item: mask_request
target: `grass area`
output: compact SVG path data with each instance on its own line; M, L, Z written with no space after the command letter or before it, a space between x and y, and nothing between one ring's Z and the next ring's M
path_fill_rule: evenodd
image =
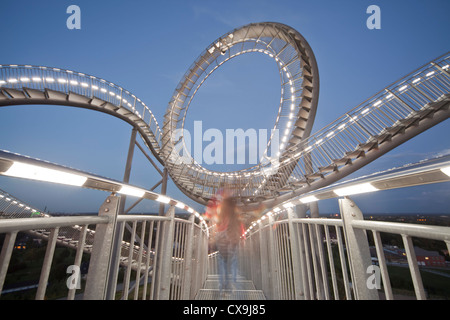
M450 278L429 272L421 268L420 271L425 291L428 299L450 299ZM390 278L392 288L394 293L415 296L414 288L410 272L408 267L394 266L388 266L388 271Z
M38 284L45 255L46 245L34 247L30 243L25 250L15 250L12 256L7 275L5 280L4 289L11 285L30 284ZM48 299L56 299L66 297L68 293L66 282L69 275L66 273L68 266L73 265L76 251L65 247L56 247L53 259L45 298ZM0 296L0 300L34 300L38 288L22 291L5 293ZM83 257L83 261L87 261L90 256ZM82 280L82 288L84 284Z
M450 278L448 277L430 272L427 270L434 270L441 273L450 274L450 270L442 268L420 268L420 272L426 294L428 299L450 299ZM394 295L415 298L415 293L410 271L408 266L402 266L388 265L387 267L392 289ZM345 293L342 269L338 253L337 246L333 246L333 258L336 271L336 275L338 287L339 299L345 299ZM332 288L331 281L331 276L329 273L329 287ZM347 269L348 278L351 279L348 267L347 265ZM383 286L379 292L384 292Z

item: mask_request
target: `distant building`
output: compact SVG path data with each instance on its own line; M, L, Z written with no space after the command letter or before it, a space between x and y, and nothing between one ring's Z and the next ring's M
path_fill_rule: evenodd
M445 257L441 255L436 251L429 251L418 247L414 247L416 255L417 262L419 266L444 267L446 266ZM406 263L406 253L404 249L399 248L396 246L390 246L388 245L383 247L384 254L387 262L394 263ZM375 247L370 247L371 257L377 257ZM376 264L374 260L372 262Z
M427 266L444 267L445 265L445 258L437 252L435 251L428 251L418 247L414 247L417 259L418 265L421 266Z

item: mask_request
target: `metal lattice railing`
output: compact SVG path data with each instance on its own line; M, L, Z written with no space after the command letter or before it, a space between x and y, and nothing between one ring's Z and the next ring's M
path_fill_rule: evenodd
M187 167L179 170L185 184L189 186L188 191L196 196L208 198L212 196L220 186L226 185L233 190L237 196L250 201L276 198L281 194L297 190L317 179L325 178L331 173L350 163L352 159L360 157L382 143L388 141L390 137L410 126L416 124L432 111L432 103L449 99L450 85L450 77L449 72L450 56L447 54L429 63L392 84L370 98L324 128L300 142L289 146L288 150L278 162L270 163L231 173L212 173Z
M172 206L172 215L166 216L144 215L121 215L117 217L117 231L121 235L118 241L120 245L118 260L110 266L112 270L119 270L119 265L126 268L120 288L116 285L108 293L110 299L192 299L201 287L206 277L207 267L207 254L208 234L203 224L198 224L196 215L192 214L189 220L174 218ZM80 266L82 252L95 254L94 250L97 228L100 224L111 224L115 221L98 216L74 216L54 217L32 208L4 191L0 190L0 233L6 234L0 264L0 295L6 277L10 259L18 232L24 232L34 237L46 240L49 254L45 257L39 282L36 299L44 299L46 290L46 281L49 277L51 263L56 245L69 247L78 250L74 264ZM163 265L169 269L168 281L164 282L161 269ZM76 290L68 289L68 299L74 299ZM162 289L169 285L169 292ZM172 237L167 236L172 229ZM136 273L132 279L132 271ZM111 250L110 247L103 250Z
M191 165L185 165L173 169L171 174L178 186L199 201L204 201L212 197L221 186L226 185L235 191L236 196L249 202L271 199L292 191L301 192L303 187L318 179L322 179L348 165L352 159L360 157L388 141L394 135L419 122L433 111L433 103L449 99L450 80L449 69L450 58L447 54L422 67L389 86L316 133L296 143L290 142L278 161L262 164L248 169L230 173L211 172ZM85 97L88 104L98 104L112 112L125 115L139 127L143 125L148 128L146 132L152 149L158 157L163 139L159 126L152 112L141 100L128 91L108 81L81 73L63 69L22 65L1 65L0 70L0 97L7 104L16 99L31 102L36 90L43 93L46 100L59 99L48 92L57 92L64 93L64 99L71 100L71 94ZM230 59L232 55L225 55L224 59ZM296 121L305 121L301 117Z
M294 208L285 209L262 220L249 234L241 247L240 262L240 271L247 278L252 280L257 288L262 290L268 299L294 300L299 299L318 299L322 300L337 299L379 299L382 293L385 299L395 299L388 270L381 234L388 233L400 236L403 243L403 250L400 254L405 261L403 265L409 269L416 299L427 299L413 243L414 238L432 239L441 242L450 248L450 228L448 227L364 220L361 212L351 199L340 199L340 218L306 218L306 210L301 208L296 213ZM372 236L378 264L373 267L368 242ZM378 268L380 277L372 281L373 268Z
M50 90L68 95L72 93L91 99L88 103L96 105L107 103L118 112L122 114L121 108L133 114L132 120L139 124L143 121L149 130L147 133L150 137L153 149L158 153L160 148L161 132L159 125L154 115L150 109L143 101L127 90L113 83L94 76L79 72L57 68L52 68L43 66L21 65L0 65L0 89L11 89L20 90L22 94L21 98L27 99L32 97L26 89L37 90L43 92ZM0 98L6 99L15 98L16 92L4 90ZM105 104L104 108L109 108Z
M384 89L374 96L297 145L297 150L293 150L292 158L286 159L281 166L281 171L292 162L298 161L293 171L292 180L304 180L314 173L326 173L325 168L339 165L362 151L367 150L372 143L378 143L380 136L390 133L392 129L408 123L418 119L418 113L427 108L428 104L448 97L450 90L450 75L449 70L450 56L447 55L430 63Z

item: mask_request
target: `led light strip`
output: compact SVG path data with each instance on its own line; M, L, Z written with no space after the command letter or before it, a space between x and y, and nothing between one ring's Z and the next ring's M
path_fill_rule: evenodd
M47 167L49 164L40 160L27 158L23 161L11 160L12 156L11 153L0 150L0 160L13 163L7 169L0 174L6 176L33 180L60 184L79 187L92 188L99 190L108 191L105 185L111 190L117 190L118 193L135 197L153 200L165 204L173 205L194 215L206 226L206 222L202 216L197 211L183 203L164 195L157 194L138 187L128 185L115 181L103 178L101 180L103 187L93 187L89 181L93 179L97 181L96 177L68 168L58 169L58 165L52 165L52 169ZM43 162L43 165L26 163L26 160L31 160L36 163ZM13 158L25 158L25 156L14 154Z
M395 182L399 178L408 178L422 174L426 175L431 174L435 175L439 171L445 174L450 179L450 165L448 165L450 159L441 163L425 165L424 167L418 169L407 166L403 168L406 173L398 172L396 175L390 176L390 170L386 170L387 177L383 175L374 181L355 184L346 185L346 183L342 183L336 186L315 191L312 195L301 196L295 200L290 200L275 207L264 215L258 220L252 223L242 236L248 235L251 230L259 223L268 217L278 215L284 212L288 209L300 204L304 204L330 198L355 195L372 192L380 190L388 190L396 187L377 188L374 184L380 185L380 181L387 182L392 178ZM434 181L435 182L449 181L441 176L435 176ZM428 180L426 183L433 183ZM411 183L411 185L416 185L415 183Z

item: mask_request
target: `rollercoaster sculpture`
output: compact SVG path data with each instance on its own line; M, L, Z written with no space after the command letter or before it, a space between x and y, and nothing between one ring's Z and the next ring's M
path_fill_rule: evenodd
M290 27L279 23L254 23L232 30L214 41L202 52L181 79L170 100L161 127L150 108L131 92L109 81L84 73L52 67L24 65L0 65L0 106L27 105L55 105L85 108L109 114L129 123L140 135L147 147L168 172L175 185L190 198L201 204L206 204L223 185L232 190L240 205L249 209L264 204L268 210L289 207L311 201L310 193L331 185L418 134L450 117L450 76L449 71L450 57L448 53L426 64L377 93L327 126L311 135L319 97L319 78L317 64L312 50L301 34ZM263 161L253 167L233 172L216 172L203 167L187 152L183 135L178 136L173 133L184 129L188 109L198 91L211 74L226 62L243 54L264 54L274 59L280 74L281 96L274 128L282 134L279 142L274 135L269 138ZM11 218L22 218L39 212L0 189L0 205L5 201L7 208L2 213ZM65 245L76 247L83 231L87 242L82 250L90 252L95 232L78 226L65 227L58 239ZM150 251L145 251L122 240L122 255L119 259L123 265L134 263L133 269L141 270L143 257L155 255ZM103 177L89 175L80 186L116 193L120 190L120 184ZM147 190L144 197L181 208L201 218L193 209L171 198ZM14 160L22 156L0 151L0 174L6 174ZM51 232L45 229L32 231L47 238ZM277 154L268 156L272 144L279 146ZM320 201L321 194L313 198Z
M1 65L1 81L0 106L28 104L44 104L67 105L91 109L113 115L129 123L136 128L155 157L168 171L174 183L188 196L199 203L204 204L224 185L233 190L241 205L250 206L263 202L269 208L302 194L331 184L351 173L417 134L448 118L448 112L439 112L448 100L448 70L449 56L445 55L426 65L384 89L310 137L317 108L319 89L319 78L317 65L313 52L307 42L296 30L279 23L253 23L231 31L216 40L205 49L186 72L176 89L169 103L164 119L162 129L148 106L135 95L113 83L87 74L56 68L25 65ZM214 71L231 59L247 53L262 53L274 59L279 69L281 84L281 97L274 129L278 129L282 134L276 161L266 161L247 169L233 172L215 172L202 167L191 156L186 162L186 152L181 160L179 144L184 145L184 137L175 137L173 131L184 128L188 108L200 87ZM273 137L269 138L265 155L267 155Z

